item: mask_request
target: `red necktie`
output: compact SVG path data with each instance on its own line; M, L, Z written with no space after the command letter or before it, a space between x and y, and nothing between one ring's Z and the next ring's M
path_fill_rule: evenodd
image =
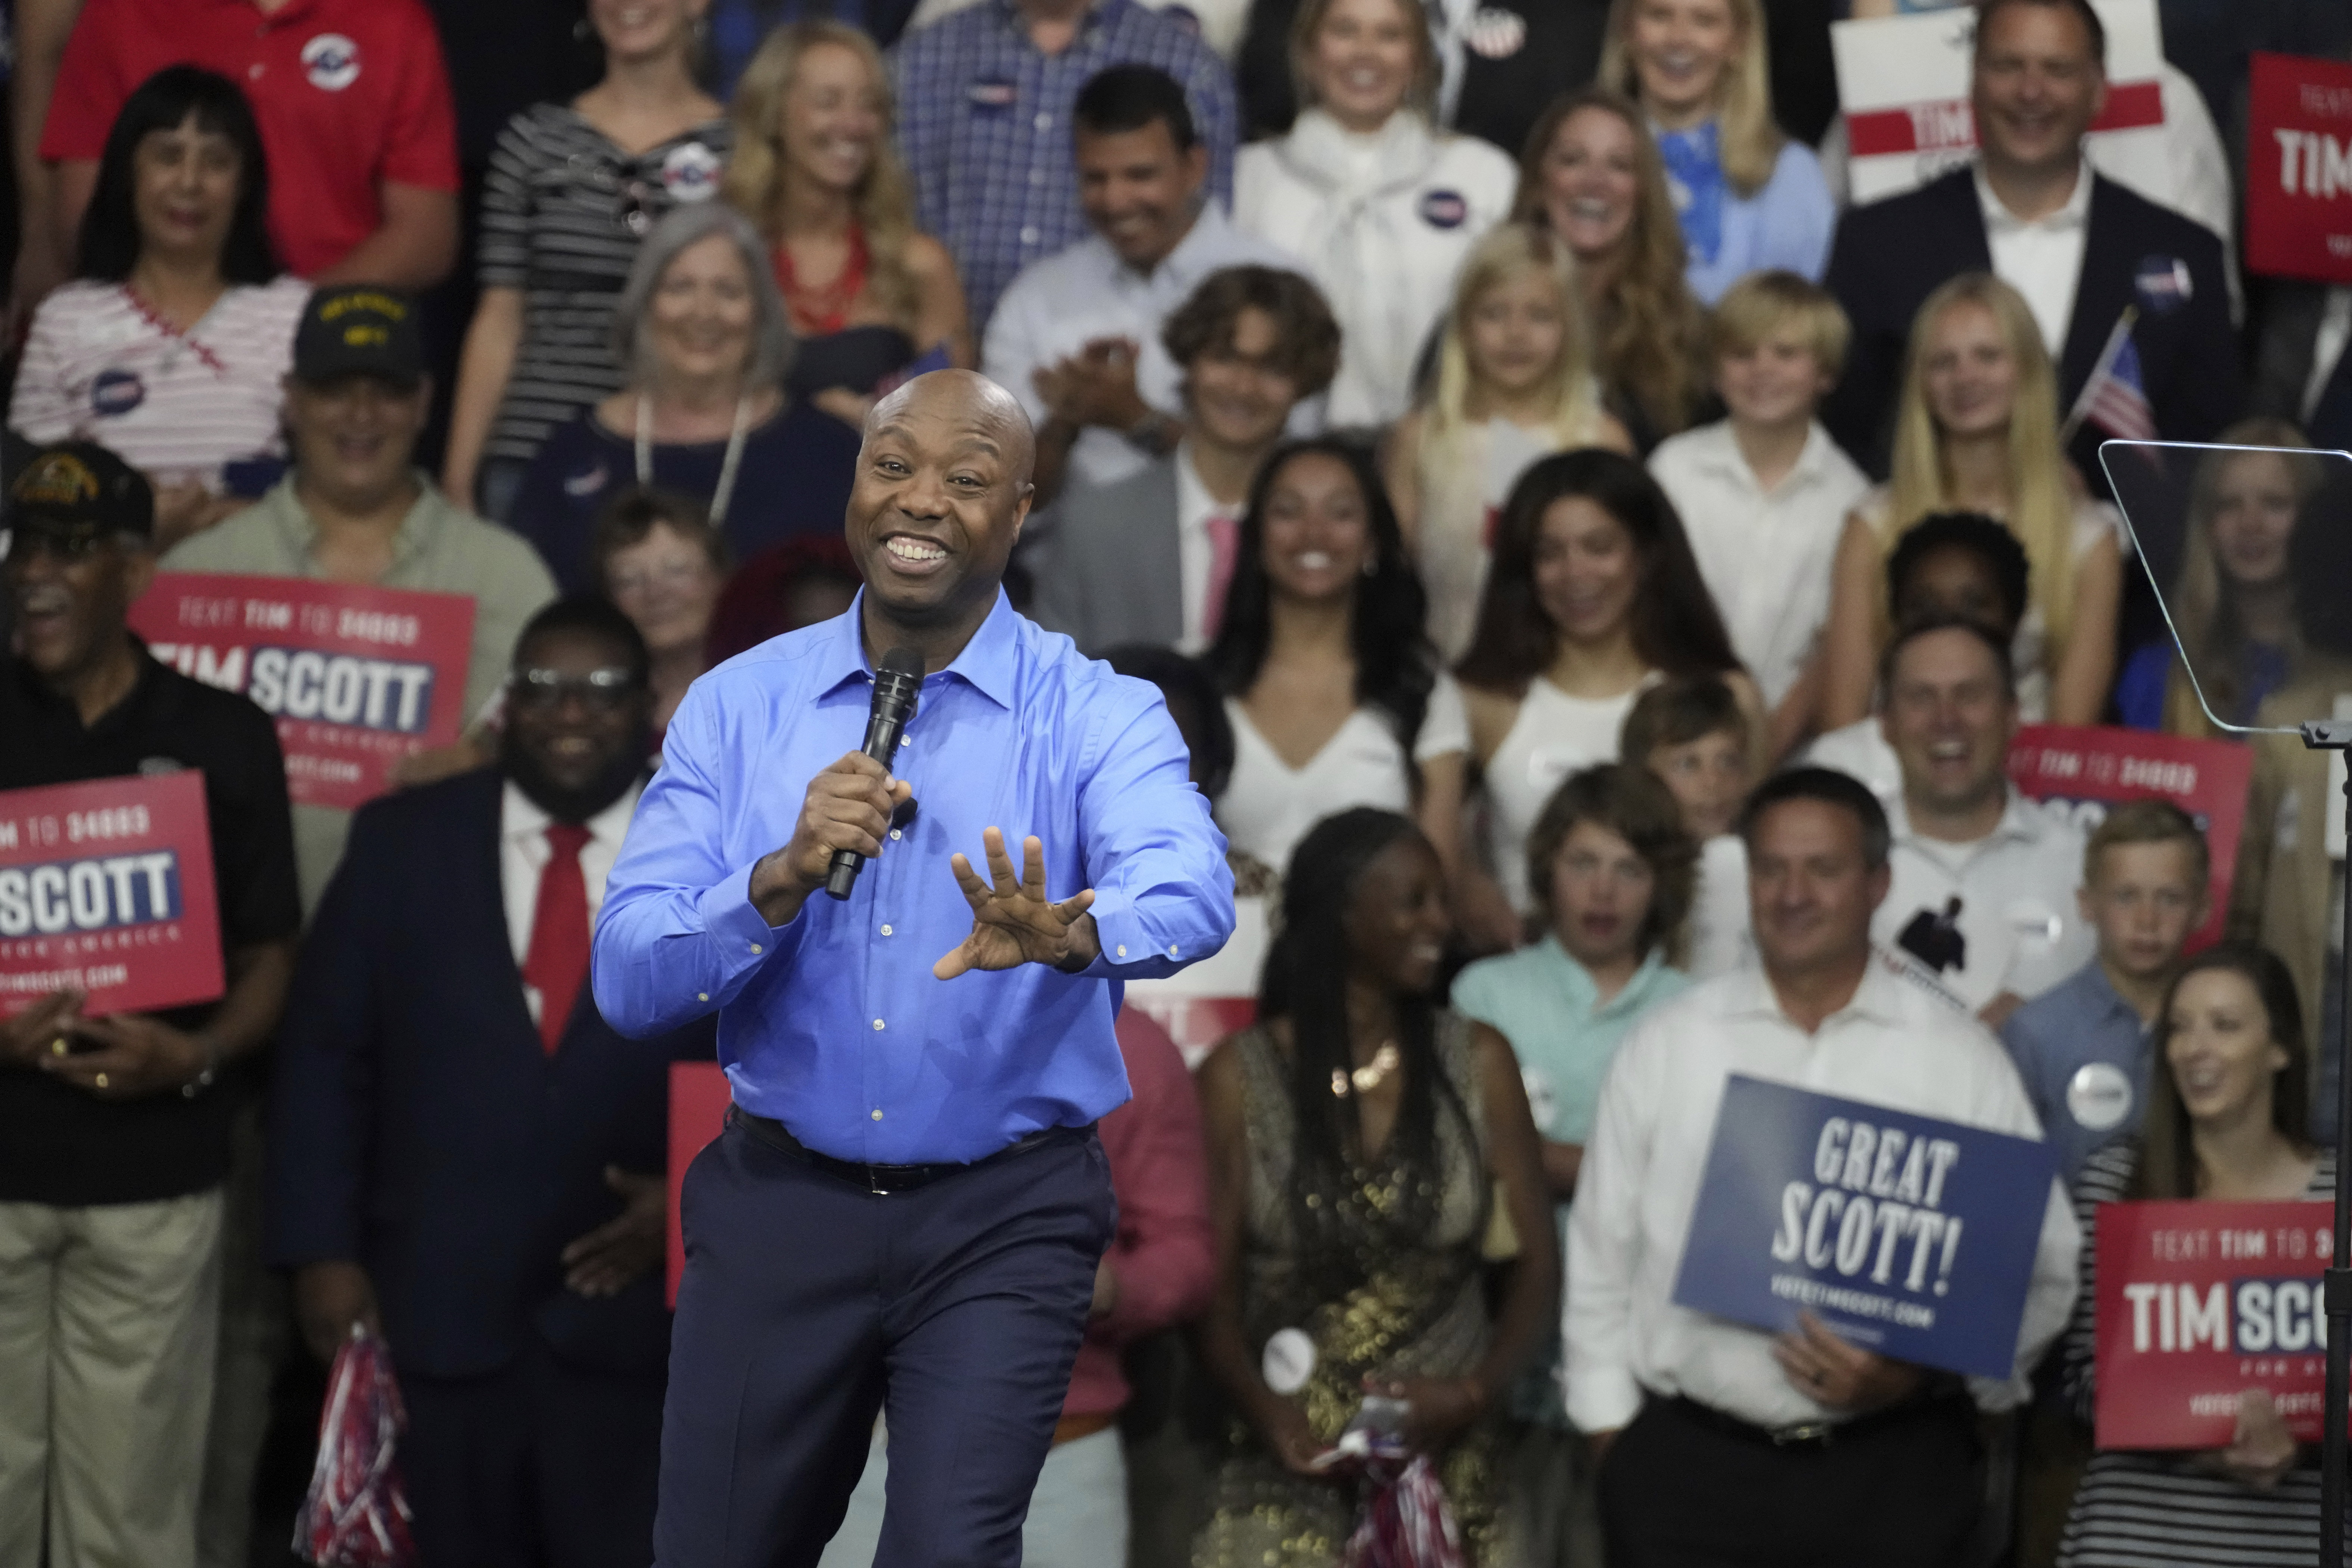
M1213 641L1221 626L1227 595L1235 569L1238 546L1238 521L1229 514L1214 513L1203 521L1211 544L1211 558L1202 620L1202 636L1205 641Z
M540 1032L545 1052L555 1053L588 971L591 937L584 877L580 863L580 852L591 836L585 826L553 822L545 830L551 855L541 876L533 923L522 973L525 983L538 991L541 998Z

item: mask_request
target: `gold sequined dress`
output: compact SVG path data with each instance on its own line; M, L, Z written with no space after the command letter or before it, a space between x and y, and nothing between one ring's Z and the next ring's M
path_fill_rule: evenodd
M1483 1155L1486 1131L1467 1022L1449 1012L1439 1016L1437 1054L1462 1114L1440 1104L1432 1157L1405 1172L1388 1158L1355 1169L1339 1205L1344 1256L1306 1268L1299 1247L1293 1166L1294 1119L1287 1054L1266 1028L1251 1028L1219 1048L1241 1053L1249 1163L1242 1268L1244 1337L1254 1357L1278 1329L1299 1327L1315 1342L1318 1363L1301 1396L1313 1431L1332 1442L1358 1408L1365 1378L1452 1377L1472 1374L1487 1352L1493 1326L1480 1274L1493 1195ZM1265 1450L1254 1429L1236 1416L1213 1489L1213 1513L1194 1542L1194 1568L1327 1568L1337 1563L1357 1517L1358 1488L1293 1477ZM1441 1459L1439 1473L1475 1568L1507 1568L1517 1558L1498 1534L1501 1434L1484 1425L1460 1437Z

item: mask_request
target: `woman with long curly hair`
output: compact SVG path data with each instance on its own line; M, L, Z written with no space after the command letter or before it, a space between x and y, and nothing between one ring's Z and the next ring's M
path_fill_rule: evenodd
M1370 1394L1403 1402L1395 1436L1434 1468L1473 1564L1518 1562L1501 1506L1505 1450L1497 1420L1514 1377L1557 1327L1558 1243L1521 1072L1502 1036L1442 1007L1435 986L1451 925L1436 853L1406 816L1360 807L1323 821L1299 845L1284 888L1282 929L1267 956L1255 1026L1221 1045L1200 1073L1220 1280L1199 1338L1205 1364L1244 1418L1213 1481L1213 1513L1194 1543L1202 1568L1336 1568L1353 1524L1358 1471L1328 1452ZM1500 1261L1504 1283L1491 1309L1486 1276Z
M1487 858L1502 886L1472 881L1465 919L1513 924L1537 908L1524 849L1543 806L1561 780L1582 768L1617 760L1623 722L1642 692L1664 678L1715 675L1732 688L1752 738L1764 734L1760 696L1739 663L1671 502L1640 463L1614 452L1588 448L1547 458L1522 475L1497 521L1493 558L1469 650L1454 668L1466 708L1470 749L1486 800L1490 834Z
M2055 375L2030 308L2014 289L1987 272L1951 279L1928 297L1915 318L1895 425L1891 482L1869 493L1847 523L1834 561L1831 608L1822 640L1823 688L1818 722L1823 732L1856 722L1869 713L1879 653L1890 630L1883 563L1906 532L1929 515L1976 512L2000 521L2022 544L2031 566L2031 602L2011 648L2021 710L2028 722L2097 723L2109 693L2121 582L2118 517L2112 507L2090 499L2061 451Z
M1557 99L1530 132L1523 154L1513 216L1548 228L1566 241L1575 258L1590 327L1594 363L1611 405L1643 452L1690 426L1705 394L1703 313L1685 278L1686 252L1659 153L1639 109L1624 96L1604 88L1587 87Z
M879 391L910 370L972 364L969 312L953 262L943 244L916 229L913 189L891 140L894 111L889 75L873 41L858 28L833 20L803 20L776 29L753 55L738 85L731 110L736 149L722 186L726 199L752 220L769 242L776 283L786 303L798 346L786 390L854 426L860 424Z

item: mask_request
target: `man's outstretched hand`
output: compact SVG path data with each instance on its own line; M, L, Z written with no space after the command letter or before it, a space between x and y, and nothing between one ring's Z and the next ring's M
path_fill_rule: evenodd
M951 868L974 914L973 929L965 941L934 964L934 977L949 981L971 970L1004 970L1036 962L1072 972L1086 967L1100 952L1093 920L1086 914L1096 896L1090 889L1055 904L1045 899L1045 871L1042 842L1034 835L1024 841L1024 867L1017 879L1000 828L990 826L983 833L983 845L993 885L982 879L962 853L952 857Z

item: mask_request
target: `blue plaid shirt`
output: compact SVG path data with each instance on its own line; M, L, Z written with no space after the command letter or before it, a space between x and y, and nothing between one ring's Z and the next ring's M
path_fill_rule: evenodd
M906 36L893 52L899 148L914 181L920 226L947 245L959 268L977 336L1014 274L1030 262L1060 251L1089 232L1079 205L1069 120L1075 98L1093 74L1114 64L1144 64L1160 68L1183 87L1200 140L1211 152L1211 185L1218 200L1230 206L1237 121L1234 89L1223 63L1186 24L1129 0L1103 0L1089 11L1070 46L1050 58L1036 49L1011 0L983 0Z

